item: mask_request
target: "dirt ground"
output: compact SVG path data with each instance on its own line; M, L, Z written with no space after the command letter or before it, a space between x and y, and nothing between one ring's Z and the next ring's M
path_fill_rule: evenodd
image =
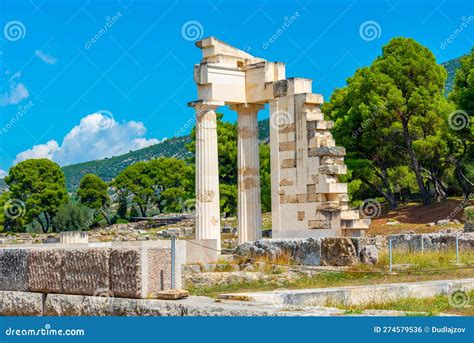
M449 218L458 220L464 224L465 219L463 211L461 207L462 199L450 199L440 203L436 203L426 206L414 203L405 205L401 205L396 209L373 219L369 229L366 232L367 235L382 235L413 231L417 233L424 233L435 232L444 229L461 229L463 224L457 224L427 226L428 223L436 223L437 221ZM386 224L390 221L398 221L400 224L390 225Z

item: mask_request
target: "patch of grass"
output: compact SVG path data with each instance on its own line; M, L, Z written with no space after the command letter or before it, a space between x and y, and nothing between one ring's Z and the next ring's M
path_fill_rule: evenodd
M410 270L417 270L449 268L453 268L456 260L455 249L437 252L408 252L400 250L394 250L392 255L392 260L394 264L410 264ZM474 265L474 251L460 251L460 263L469 266ZM376 268L386 268L389 263L389 258L388 253L382 253L376 266Z
M361 305L352 305L352 306L330 303L329 306L344 309L348 312L358 313L362 313L366 310L392 310L409 312L413 312L417 315L422 312L428 315L437 315L441 313L445 313L469 316L474 316L474 290L468 293L470 299L470 303L462 307L456 308L451 306L447 295L440 295L428 298L403 298L396 300L384 302L372 302Z

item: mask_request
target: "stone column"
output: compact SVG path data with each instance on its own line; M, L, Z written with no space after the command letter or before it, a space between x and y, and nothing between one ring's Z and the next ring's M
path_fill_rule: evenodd
M188 104L196 109L196 120L195 175L196 211L196 239L216 239L218 243L217 246L219 250L221 245L220 232L220 213L219 190L218 156L217 133L216 108L221 105L214 102L204 101L199 101Z
M265 106L258 104L242 104L232 106L233 110L237 111L238 115L238 235L239 245L248 241L253 241L261 238L261 225L262 221L261 216L260 177L259 151L258 128L257 112Z

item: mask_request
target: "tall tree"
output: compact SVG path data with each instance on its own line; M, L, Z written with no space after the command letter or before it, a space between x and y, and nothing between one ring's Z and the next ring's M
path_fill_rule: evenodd
M106 183L98 176L94 174L86 174L81 181L78 188L77 193L80 203L96 211L97 214L101 214L106 220L108 224L111 224L110 220L106 212L107 207L109 206L110 200L108 193L108 187Z
M474 192L474 47L469 54L461 58L461 65L455 76L453 90L448 97L455 103L457 111L451 112L447 119L450 127L450 132L456 140L459 146L457 153L453 153L453 158L455 166L455 173L456 179L466 199Z
M353 78L349 78L347 87L337 92L331 99L331 104L325 107L325 111L329 110L329 114L335 119L340 134L345 131L346 138L352 136L354 141L349 143L350 151L371 162L365 170L371 169L381 180L385 188L384 197L390 199L389 185L385 182L388 167L398 165L406 154L408 157L424 204L430 204L429 192L425 184L420 159L415 150L416 142L430 136L436 136L439 124L443 119L443 114L440 108L444 108L445 100L443 96L443 89L447 74L443 67L438 65L432 53L427 49L412 39L402 38L394 38L383 48L382 53L369 67L357 71ZM347 136L347 130L353 133ZM349 125L344 130L343 125Z
M153 187L154 183L150 171L149 164L146 162L138 162L129 166L120 172L112 183L112 185L116 187L118 192L121 193L126 192L132 196L132 201L140 211L140 216L145 217L147 216L147 212L153 198L155 192Z
M10 169L9 174L5 179L5 181L9 187L10 198L21 201L25 205L24 214L26 222L30 224L33 220L37 220L45 234L52 224L52 220L61 204L67 203L69 199L65 184L65 180L64 175L59 166L55 163L47 159L31 159L19 163Z

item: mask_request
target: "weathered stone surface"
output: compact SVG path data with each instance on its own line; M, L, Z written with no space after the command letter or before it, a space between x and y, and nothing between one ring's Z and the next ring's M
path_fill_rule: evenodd
M148 284L146 298L153 297L155 296L153 295L160 291L171 288L171 249L149 249L148 254L148 278L147 282ZM175 283L175 287L180 288L181 286L181 268L176 265Z
M2 249L0 252L0 290L17 291L28 291L28 272L27 268L28 250L24 249Z
M257 258L271 260L290 258L292 263L308 265L319 265L321 240L319 239L307 238L309 239L283 239L261 240L245 243L237 247L235 254L242 256L247 256L253 258Z
M366 264L374 264L378 262L379 254L379 249L377 245L377 241L376 238L360 237L350 238L356 249L356 253L360 262Z
M140 248L118 248L116 249L112 249L110 253L110 289L114 296L118 297L139 298L141 295L141 285L142 273Z
M156 293L156 297L157 299L170 300L176 300L186 298L189 296L189 292L185 290L179 289L172 289L168 290L160 291Z
M355 247L350 238L342 237L338 237L336 238L326 238L322 239L321 246L321 265L326 266L348 266L356 264L358 261L357 252Z
M309 149L308 155L311 156L329 156L340 157L345 156L346 153L344 148L335 146L336 147L325 147L313 148Z
M28 289L32 292L57 293L62 293L62 277L61 272L62 260L64 251L61 249L56 250L44 249L39 250L31 249L28 256Z
M39 293L32 293L21 291L22 292L10 291L0 291L0 316L38 316L42 315L43 309L43 294Z
M470 250L474 249L474 233L467 232L461 233L445 233L415 234L411 234L391 235L386 237L388 243L388 239L392 239L392 247L397 250L414 251L421 251L422 245L424 250L431 251L436 251L451 250L455 248L456 236L458 234L459 242L459 246L461 250ZM421 244L423 239L423 245Z
M99 292L110 289L109 280L110 270L109 265L110 249L106 248L99 248L95 249L68 249L64 251L62 267L63 283L63 292L67 294L72 294L93 295Z

